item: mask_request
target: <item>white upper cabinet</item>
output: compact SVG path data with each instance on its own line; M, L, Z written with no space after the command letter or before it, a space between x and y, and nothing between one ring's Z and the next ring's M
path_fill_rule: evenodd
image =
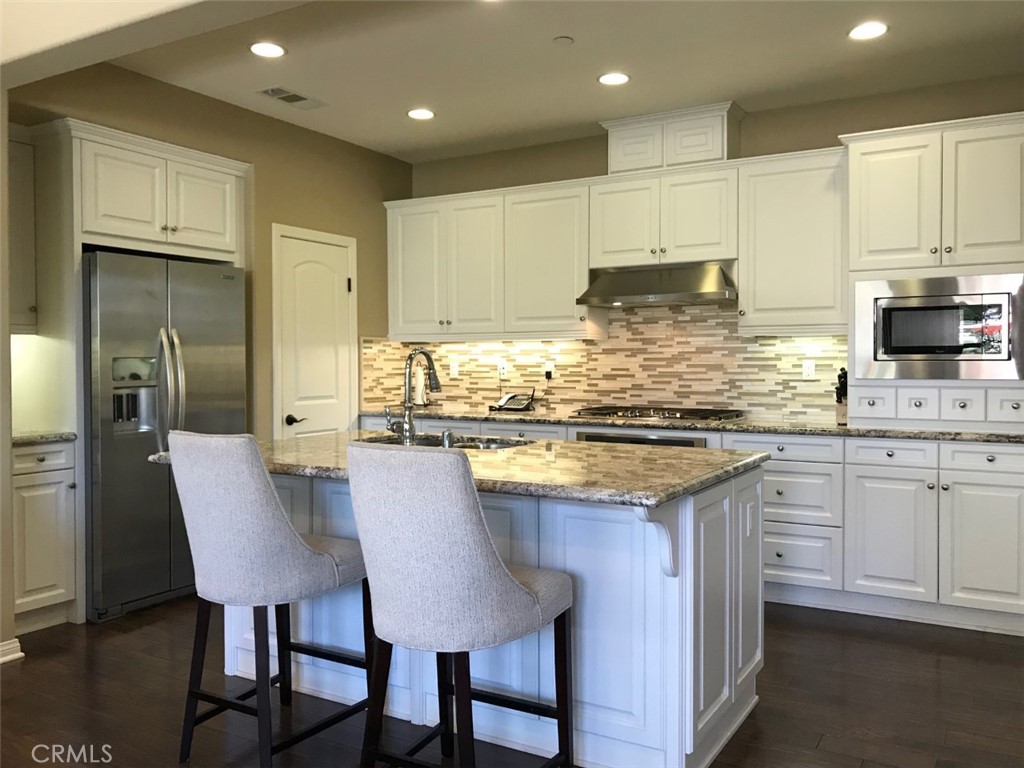
M846 333L845 178L844 151L834 150L741 165L739 172L739 327L742 332L757 334L815 333Z
M446 259L447 265L447 307L446 328L455 333L498 332L503 328L504 281L503 197L497 196L453 201L447 207Z
M9 201L10 287L9 291L11 332L35 333L37 324L34 183L34 147L30 144L12 141L8 144L9 158Z
M943 139L943 264L959 265L1024 262L1024 119L1010 124L945 132Z
M596 184L590 187L590 268L637 266L736 259L737 255L737 172L734 168L707 172L676 174L667 177Z
M963 127L937 126L929 132L899 131L844 137L850 152L850 270L1006 263L1024 261L1024 118L1017 114L998 118L986 118Z
M167 201L168 242L204 248L233 252L238 247L237 224L237 177L215 170L171 161L167 163L168 184Z
M588 282L588 190L585 186L511 194L505 196L505 330L511 332L549 333L554 332L580 333L587 323L588 309L576 304L575 299L586 289Z
M83 232L167 242L167 159L138 152L88 141L82 141L82 183L81 206Z
M389 312L390 334L393 338L401 338L411 335L424 334L428 337L444 332L447 311L444 203L431 203L388 211L389 293Z

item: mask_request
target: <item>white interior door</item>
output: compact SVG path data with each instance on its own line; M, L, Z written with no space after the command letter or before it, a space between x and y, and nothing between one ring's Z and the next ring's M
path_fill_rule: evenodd
M275 438L331 433L355 428L358 414L358 347L355 282L356 239L275 224L273 228L274 326Z

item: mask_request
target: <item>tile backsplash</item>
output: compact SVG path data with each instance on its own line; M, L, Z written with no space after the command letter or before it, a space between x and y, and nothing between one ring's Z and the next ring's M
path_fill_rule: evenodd
M610 310L608 339L596 341L524 341L434 342L425 345L433 355L444 391L431 395L431 403L456 408L484 409L504 392L537 389L538 411L570 408L609 402L628 404L656 403L698 407L731 407L745 410L753 417L803 416L824 419L833 419L835 379L840 367L847 365L846 337L746 337L739 335L735 308L715 305L688 307L627 308ZM362 409L375 411L402 401L404 358L416 345L366 337L362 342ZM814 360L814 380L803 381L803 361ZM554 363L554 379L549 382L544 379L545 363ZM498 360L505 360L508 372L499 383ZM457 377L450 376L453 362L459 368Z

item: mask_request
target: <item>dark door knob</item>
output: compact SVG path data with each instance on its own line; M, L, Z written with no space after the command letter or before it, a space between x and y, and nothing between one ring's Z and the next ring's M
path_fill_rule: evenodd
M291 426L307 420L305 417L300 419L291 414L287 414L285 418L285 425Z

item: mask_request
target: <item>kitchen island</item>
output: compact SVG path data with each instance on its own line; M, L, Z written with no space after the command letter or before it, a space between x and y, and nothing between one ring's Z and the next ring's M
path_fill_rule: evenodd
M539 441L500 450L468 451L489 528L501 556L510 562L565 571L573 576L576 763L582 766L682 766L692 768L707 766L757 702L754 679L762 663L761 463L769 458L766 453L650 446ZM301 532L357 538L347 480L346 449L351 440L385 438L386 432L354 432L261 443L264 459L295 527ZM552 631L549 627L518 642L471 654L473 686L553 702ZM294 610L293 630L302 640L361 652L360 593L356 586L299 604ZM437 722L435 666L431 655L395 648L386 712L395 717L426 725ZM544 755L557 751L554 722L477 703L473 704L477 738ZM302 657L294 670L295 689L342 701L354 701L366 695L361 671ZM226 673L254 677L252 617L248 609L225 609ZM431 499L409 499L410 504L430 504Z

